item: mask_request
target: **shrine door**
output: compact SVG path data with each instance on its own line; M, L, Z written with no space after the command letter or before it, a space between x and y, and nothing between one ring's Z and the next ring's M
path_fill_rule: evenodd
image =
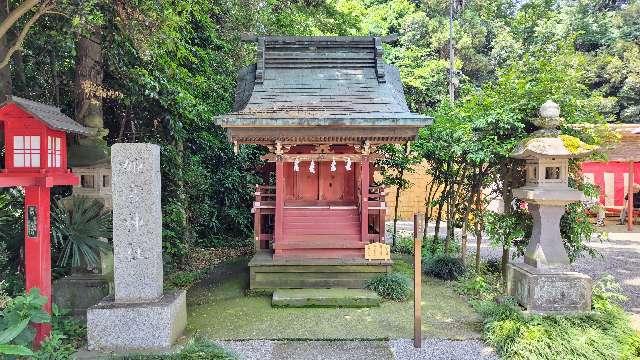
M336 162L335 171L331 171L331 161L325 161L321 162L315 162L315 172L310 171L311 162L299 162L299 171L294 171L294 167L293 163L285 163L285 181L286 197L285 204L314 205L355 205L356 199L356 188L355 163L351 170L346 170L344 162Z

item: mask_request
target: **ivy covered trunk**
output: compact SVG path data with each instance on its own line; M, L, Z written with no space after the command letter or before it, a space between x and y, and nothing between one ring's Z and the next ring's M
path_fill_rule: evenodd
M87 36L80 35L76 43L75 92L75 119L83 125L97 131L94 137L90 137L83 141L88 145L94 144L105 135L102 104L103 91L102 87L103 81L103 64L102 41L102 33L100 29L96 29Z
M0 69L0 98L2 102L7 96L12 94L12 86L11 69L9 65L8 65ZM9 43L8 39L9 33L4 36L0 37L0 59L3 59L7 56L9 48ZM8 0L0 0L0 22L4 21L7 17L8 13Z

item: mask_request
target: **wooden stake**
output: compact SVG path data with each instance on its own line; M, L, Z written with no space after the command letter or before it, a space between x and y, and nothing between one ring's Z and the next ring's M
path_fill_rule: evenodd
M421 251L422 239L416 235L414 238L414 348L421 348L422 343L421 314ZM414 225L414 233L417 234L417 225ZM414 222L417 218L417 213L414 217Z
M630 160L629 165L628 188L628 199L627 203L628 207L628 220L627 231L633 231L634 215L634 203L633 199L634 189L634 181L635 183L634 174L634 162Z

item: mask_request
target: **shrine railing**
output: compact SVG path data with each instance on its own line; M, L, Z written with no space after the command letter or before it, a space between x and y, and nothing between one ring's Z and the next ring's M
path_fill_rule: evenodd
M255 198L252 210L254 214L254 227L255 247L256 251L265 250L270 249L274 236L275 212L276 194L276 190L275 186L270 186L256 185Z
M369 242L384 242L385 232L386 202L385 203L386 189L384 185L377 186L370 186L367 198L368 220L367 226L368 230L368 238Z

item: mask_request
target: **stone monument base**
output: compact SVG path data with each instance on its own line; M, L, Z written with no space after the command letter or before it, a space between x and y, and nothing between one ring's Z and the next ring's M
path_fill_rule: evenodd
M61 308L70 310L73 317L83 320L86 319L87 309L97 304L110 293L110 287L109 280L103 276L98 274L78 273L60 279L53 282L53 302Z
M587 312L591 310L592 280L589 276L575 272L550 269L539 269L523 263L519 264L509 263L508 268L507 294L515 298L517 302L532 313L545 314L555 314L581 312Z
M120 352L143 350L168 350L185 329L187 320L186 301L186 291L177 291L164 294L158 301L139 303L116 303L112 297L106 298L98 304L87 310L88 347L89 351Z

